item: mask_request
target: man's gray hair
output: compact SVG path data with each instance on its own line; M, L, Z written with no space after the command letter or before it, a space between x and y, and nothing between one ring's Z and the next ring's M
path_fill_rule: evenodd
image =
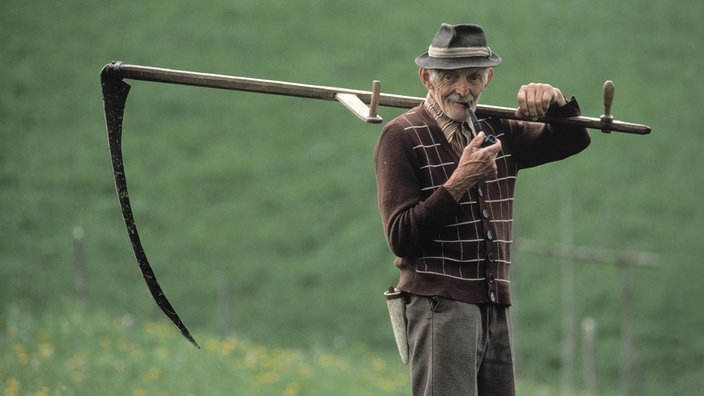
M435 82L440 75L440 73L448 71L449 70L437 69L428 69L431 82ZM494 69L491 67L487 67L485 68L481 68L484 73L484 80L488 79L489 70Z

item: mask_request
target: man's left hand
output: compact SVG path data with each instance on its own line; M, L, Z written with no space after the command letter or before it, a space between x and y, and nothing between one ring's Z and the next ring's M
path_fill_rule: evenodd
M550 106L555 103L559 106L564 106L567 102L564 96L560 90L548 84L536 83L532 83L524 85L519 89L517 97L518 101L518 107L516 111L516 116L528 117L534 121L544 116Z

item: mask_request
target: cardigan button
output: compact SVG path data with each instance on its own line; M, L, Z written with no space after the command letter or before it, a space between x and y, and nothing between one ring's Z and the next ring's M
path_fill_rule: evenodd
M493 232L490 230L489 229L486 233L486 238L489 240L493 240Z
M483 209L482 212L482 216L486 219L488 219L490 217L490 213L488 209Z
M494 291L491 291L489 295L491 301L495 303L496 301L496 295Z

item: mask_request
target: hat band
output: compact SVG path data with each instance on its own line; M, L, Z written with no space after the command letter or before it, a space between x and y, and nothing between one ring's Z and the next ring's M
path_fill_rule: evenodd
M490 57L493 53L489 47L468 47L446 48L439 48L431 46L429 47L428 56L436 58L454 58L477 57Z

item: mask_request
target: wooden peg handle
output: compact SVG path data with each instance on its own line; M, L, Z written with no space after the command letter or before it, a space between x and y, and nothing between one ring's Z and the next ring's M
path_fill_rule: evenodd
M372 84L372 88L369 107L369 118L377 117L378 107L379 103L380 89L380 80L373 80Z
M604 116L611 116L611 109L613 101L614 95L614 83L610 80L604 81L603 88Z

